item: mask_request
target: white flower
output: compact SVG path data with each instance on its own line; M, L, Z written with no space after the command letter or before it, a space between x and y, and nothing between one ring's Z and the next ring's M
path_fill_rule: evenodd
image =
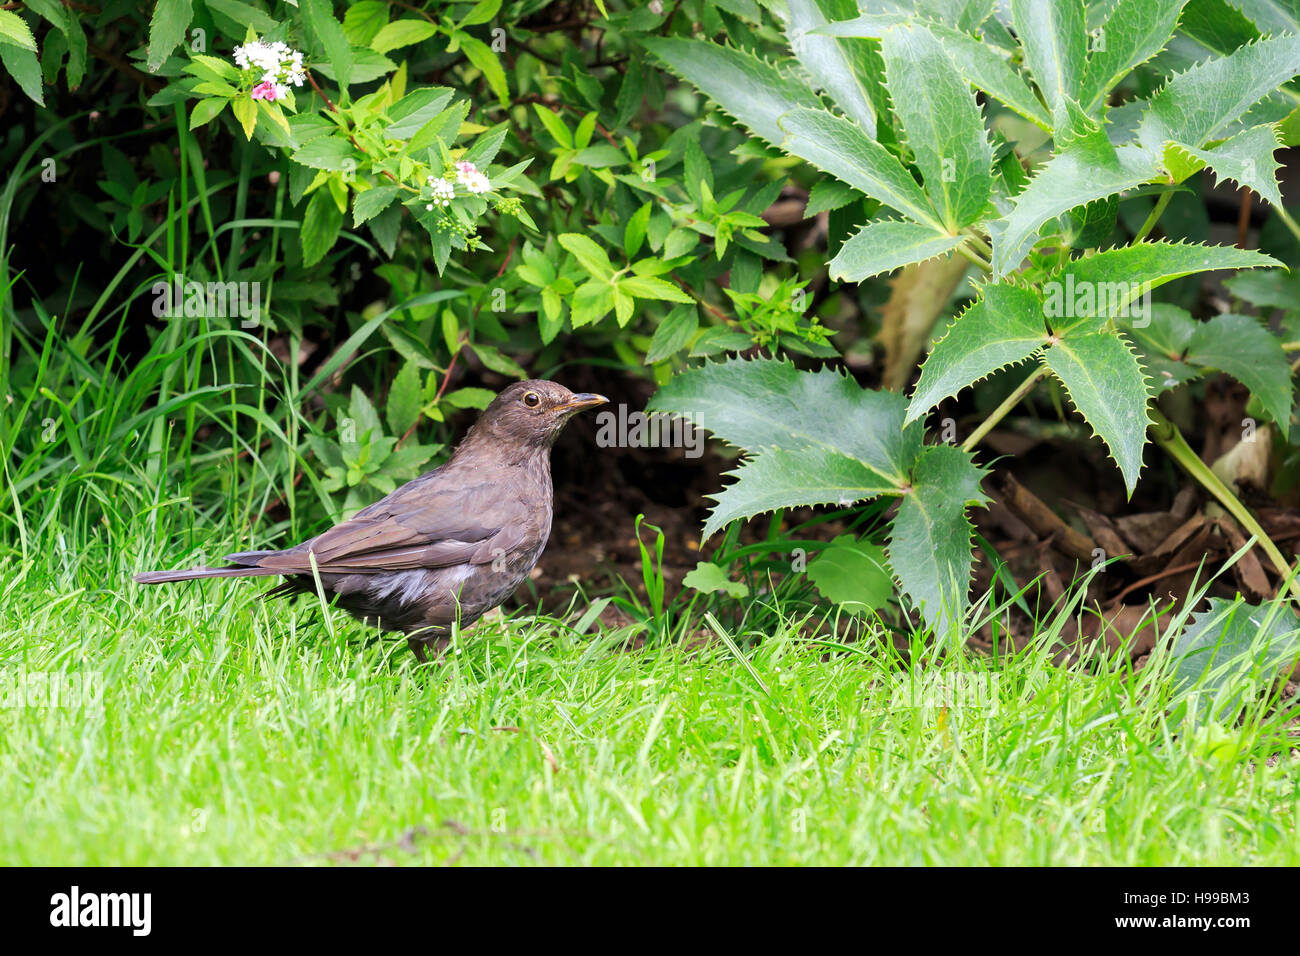
M261 71L259 84L272 83L280 91L277 98L282 98L287 92L287 85L301 86L306 78L302 53L289 47L282 41L269 42L258 40L234 48L233 59L241 70L255 69Z
M467 162L456 163L457 178L470 193L476 194L489 192L492 188L489 178L479 170L473 163Z
M427 180L431 186L432 190L434 203L444 207L448 206L455 193L453 184L445 179L437 178L429 176Z

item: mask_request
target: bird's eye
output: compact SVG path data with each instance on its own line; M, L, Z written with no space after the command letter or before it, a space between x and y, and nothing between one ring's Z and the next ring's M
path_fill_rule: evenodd
M525 405L531 408L536 408L540 403L540 396L535 392L530 391L525 394L522 399Z

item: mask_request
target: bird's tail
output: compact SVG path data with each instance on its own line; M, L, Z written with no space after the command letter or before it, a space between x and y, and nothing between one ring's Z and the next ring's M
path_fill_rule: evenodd
M274 568L242 567L209 568L203 567L171 571L157 571L145 572L134 575L134 581L141 584L154 584L178 582L198 579L249 576L274 576L284 573Z

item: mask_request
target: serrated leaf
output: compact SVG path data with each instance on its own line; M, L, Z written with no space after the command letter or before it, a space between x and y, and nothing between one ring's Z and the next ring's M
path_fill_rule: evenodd
M1274 682L1282 666L1293 664L1300 651L1300 622L1293 611L1284 604L1260 607L1213 597L1208 609L1193 615L1187 627L1174 637L1170 650L1180 712L1187 713L1196 721L1212 720L1227 723L1255 696Z
M855 282L917 262L921 262L950 251L965 241L963 236L953 236L918 223L895 220L871 222L843 243L838 254L828 263L830 278L839 281Z
M337 136L322 136L310 140L294 152L290 158L295 162L315 169L332 171L355 170L356 163L351 143Z
M0 42L7 42L34 53L37 52L37 45L31 30L25 20L17 14L9 10L0 10Z
M644 361L648 365L661 361L677 353L686 346L698 328L698 310L694 303L675 307L656 328Z
M427 87L413 90L385 110L389 120L384 132L388 139L404 140L411 138L419 129L445 109L453 96L453 90L443 87Z
M970 454L953 445L926 446L915 465L911 486L902 499L893 522L888 551L889 562L902 588L940 639L955 634L966 612L972 569L972 523L966 515L967 505L982 504L988 500L979 487L986 472L973 463Z
M824 598L856 612L874 610L886 605L893 593L893 579L884 548L850 534L837 536L807 565L806 574Z
M1253 317L1229 313L1216 316L1207 322L1198 324L1187 345L1186 362L1227 373L1245 385L1263 405L1268 415L1283 427L1284 432L1289 429L1293 396L1290 367L1280 339L1269 332Z
M312 31L320 41L333 76L340 88L345 91L353 78L354 54L340 24L333 16L332 5L324 0L301 0L300 7ZM359 82L365 82L359 74L355 79Z
M830 450L857 461L878 474L882 480L900 488L920 446L921 430L919 423L904 427L906 401L899 395L862 389L855 381L833 370L801 371L788 362L773 359L730 360L684 371L658 390L647 409L684 415L725 441L752 452L774 448L800 453L814 449Z
M624 294L640 298L681 303L692 303L695 301L677 286L665 280L655 277L630 275L617 280L617 286Z
M675 38L643 39L642 44L675 74L694 85L712 99L726 112L773 146L780 147L785 134L777 123L778 117L798 108L820 109L820 100L809 87L749 53L704 41Z
M1082 0L1011 0L1011 14L1016 33L1024 50L1025 60L1055 119L1064 108L1067 98L1078 103L1080 87L1086 66L1087 48L1086 20Z
M1176 387L1200 376L1201 370L1185 363L1183 357L1197 324L1186 310L1166 303L1157 303L1152 306L1149 315L1117 320L1117 324L1122 328L1137 347L1150 384L1157 391Z
M586 271L595 277L607 280L613 273L613 268L605 251L587 236L571 233L564 233L557 238L562 247L575 256Z
M1156 241L1115 248L1071 261L1051 276L1044 286L1044 309L1050 327L1060 335L1077 329L1096 330L1108 319L1133 313L1146 305L1145 297L1154 289L1172 280L1199 272L1253 268L1279 264L1274 259L1255 250L1245 250L1230 246L1212 246Z
M942 231L942 226L932 206L913 177L898 159L869 137L856 125L823 109L795 109L779 118L785 133L783 148L873 198L918 222L927 224L936 232Z
M370 49L381 54L386 54L396 49L418 43L434 35L437 31L436 25L425 20L409 19L400 19L386 24L379 29L369 44Z
M1277 178L1278 164L1273 155L1280 146L1277 129L1272 125L1260 125L1240 132L1214 147L1202 150L1187 146L1177 147L1211 168L1219 181L1230 180L1254 190L1273 206L1280 206L1282 201Z
M1085 111L1091 114L1104 103L1105 95L1138 65L1145 62L1160 52L1172 37L1181 12L1188 0L1119 0L1111 10L1101 28L1102 41L1089 55L1078 99Z
M210 97L196 102L192 110L188 126L192 130L201 127L216 118L224 109L229 101L222 97Z
M1032 247L1043 224L1076 207L1139 185L1156 175L1156 160L1151 154L1134 146L1114 147L1100 129L1073 141L1045 165L1018 196L1015 207L1005 220L1005 229L994 238L993 276L1000 278L1016 267Z
M382 212L386 208L396 199L400 188L395 184L383 184L357 194L354 203L354 225L358 226Z
M876 138L876 113L864 84L866 77L856 72L848 52L841 47L841 40L812 32L826 24L826 18L815 0L786 0L790 15L786 32L794 54L814 82L829 95L839 108L859 125L868 137Z
M1151 152L1162 153L1165 142L1172 142L1197 149L1221 135L1255 104L1300 72L1300 37L1290 35L1264 39L1237 49L1229 55L1208 60L1172 77L1152 99L1139 127L1138 138Z
M822 179L813 185L804 212L804 218L810 218L822 212L827 212L842 208L850 203L862 198L862 193L847 184L836 179Z
M1043 354L1043 361L1062 383L1076 409L1106 446L1119 467L1130 497L1136 484L1141 465L1147 430L1151 423L1147 408L1149 396L1145 376L1130 346L1116 333L1096 333L1076 336L1056 343Z
M307 207L300 232L304 266L310 266L320 261L333 246L341 229L343 216L332 196L327 189L318 189L312 196Z
M1033 291L1013 285L985 285L977 301L954 321L933 348L923 366L919 380L910 402L907 417L908 422L921 418L943 399L954 396L964 388L1003 368L1023 361L1047 344L1042 302Z
M423 390L419 366L414 362L407 360L394 378L389 390L385 413L392 434L400 437L417 422L423 405Z
M171 52L184 41L186 31L193 17L191 0L158 0L150 20L149 37L147 53L147 65L149 70L157 71Z
M988 203L992 186L992 151L985 131L982 113L969 84L963 79L937 39L924 26L907 24L890 29L883 38L881 50L894 107L921 173L926 193L950 233L979 219Z
M0 43L0 62L21 88L27 96L39 105L44 106L41 68L36 56L33 52L22 47L8 43Z
M764 450L728 474L738 479L711 497L716 503L703 528L702 538L706 540L733 521L754 516L777 509L807 505L833 505L844 507L897 489L897 485L860 460L827 447L813 447L792 451L780 447Z

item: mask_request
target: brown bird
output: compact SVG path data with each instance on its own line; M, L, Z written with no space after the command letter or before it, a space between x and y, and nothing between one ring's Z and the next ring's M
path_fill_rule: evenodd
M423 662L427 645L439 652L446 646L453 622L467 626L509 597L528 576L546 545L552 523L553 495L549 450L570 417L580 410L608 402L602 395L572 392L553 381L533 380L510 385L488 406L446 463L420 476L322 534L287 550L242 552L225 556L227 567L137 573L136 582L150 584L216 577L284 576L284 582L267 592L266 597L316 591L316 576L325 593L351 614L380 629L405 633L411 648Z

